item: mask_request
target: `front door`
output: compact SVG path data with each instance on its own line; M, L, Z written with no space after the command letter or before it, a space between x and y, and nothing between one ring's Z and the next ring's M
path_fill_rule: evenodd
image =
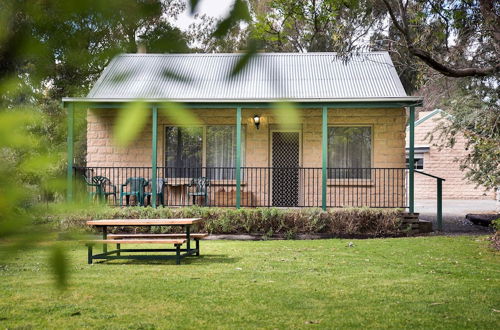
M272 205L279 207L291 207L298 206L299 198L299 177L300 155L300 133L296 131L271 131L272 147Z

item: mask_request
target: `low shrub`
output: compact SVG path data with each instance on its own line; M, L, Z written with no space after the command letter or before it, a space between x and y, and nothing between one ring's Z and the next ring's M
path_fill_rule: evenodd
M200 217L207 220L195 230L204 231L213 234L246 234L259 235L265 237L275 236L291 239L300 234L321 234L334 237L374 237L401 236L407 234L401 227L401 219L402 211L397 209L381 209L359 208L337 209L325 211L316 208L298 209L254 208L241 208L243 209L200 207L172 208L160 207L156 209L145 207L114 208L106 207L94 207L77 211L63 212L56 215L49 216L49 221L62 230L86 227L85 221L95 219L123 219L158 218L183 218ZM176 230L171 227L153 227L149 228L136 228L135 232L148 231L158 233L167 230ZM119 228L116 230L123 230L126 228Z

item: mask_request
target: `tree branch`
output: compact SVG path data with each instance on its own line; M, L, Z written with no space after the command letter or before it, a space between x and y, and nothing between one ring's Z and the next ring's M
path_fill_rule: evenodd
M384 3L387 9L392 21L394 25L403 35L406 39L407 35L406 31L399 23L399 22L396 17L389 2L387 0L383 0Z
M445 64L434 57L431 53L416 46L411 34L408 22L407 12L404 4L400 1L398 1L398 8L401 19L401 23L398 19L389 1L387 0L382 0L395 27L402 35L406 43L406 46L410 54L417 57L430 67L448 77L477 77L493 75L500 72L500 63L491 66L481 67L470 67L458 68Z
M447 76L456 78L460 77L483 76L488 76L500 72L500 63L493 66L486 67L480 68L473 67L459 68L455 68L444 64L436 60L430 53L418 48L412 46L408 46L409 52L420 59L430 67Z

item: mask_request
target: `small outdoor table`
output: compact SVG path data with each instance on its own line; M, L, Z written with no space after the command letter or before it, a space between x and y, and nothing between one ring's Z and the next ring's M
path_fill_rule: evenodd
M92 255L92 244L88 243L89 249L88 260L90 264L93 259L158 259L162 260L175 258L179 265L180 259L195 254L199 257L199 242L197 239L195 248L191 248L191 226L202 222L203 218L181 218L177 219L119 219L93 220L85 222L88 225L102 228L102 240L93 243L103 243L103 253ZM156 226L180 226L184 228L185 234L181 236L185 239L177 242L175 250L171 248L153 249L121 249L120 243L134 244L134 242L141 243L147 243L156 244L169 243L168 240L157 239L141 240L135 240L131 239L123 240L115 239L108 240L108 227L118 227ZM176 252L175 256L165 255L122 255L121 252ZM108 251L107 245L115 242L117 246L117 250ZM180 246L185 240L186 248L180 248Z

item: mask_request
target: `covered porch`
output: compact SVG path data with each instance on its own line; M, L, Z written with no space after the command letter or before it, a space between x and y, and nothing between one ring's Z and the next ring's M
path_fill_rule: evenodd
M149 101L150 125L146 134L141 136L141 143L149 145L136 154L132 146L127 155L142 161L119 160L117 149L109 149L114 156L93 152L89 159L109 157L107 162L90 161L84 166L68 161L68 200L75 196L75 184L85 176L90 183L96 176L109 179L102 187L103 197L112 205L188 206L193 205L223 207L319 207L323 209L341 207L405 208L413 213L413 149L410 137L409 168L405 168L400 159L391 163L387 144L394 143L394 137L387 133L387 122L403 121L395 125L405 126L407 108L411 118L421 101L413 99L386 101L348 101L332 103L309 103L295 104L303 114L297 124L278 125L279 118L273 115L276 106L272 103L240 104L221 103L213 104L185 104L186 108L201 115L204 111L209 111L212 118L207 124L229 124L234 146L232 161L216 166L206 160L206 153L216 153L212 146L204 144L200 147L204 156L199 162L181 163L168 161L168 135L173 132L179 135L179 130L163 121L159 112L163 106L161 100ZM337 167L332 157L332 134L336 128L353 127L370 127L371 146L368 166L349 166ZM125 106L124 102L90 101L86 99L65 99L65 106L68 111L68 159L73 160L73 117L75 111L87 111L99 115L110 116ZM129 197L131 185L123 185L131 178L144 178L144 185L138 196ZM196 186L200 178L205 178L208 184L201 188ZM411 138L414 120L409 119L409 133ZM260 126L255 125L254 114L259 114ZM201 130L200 136L207 140L207 129ZM96 134L98 140L107 140L102 135ZM220 117L214 116L217 111L225 115ZM292 149L297 145L298 154ZM278 142L284 138L292 139L286 141ZM147 167L144 160L151 163ZM404 154L404 145L400 151Z

